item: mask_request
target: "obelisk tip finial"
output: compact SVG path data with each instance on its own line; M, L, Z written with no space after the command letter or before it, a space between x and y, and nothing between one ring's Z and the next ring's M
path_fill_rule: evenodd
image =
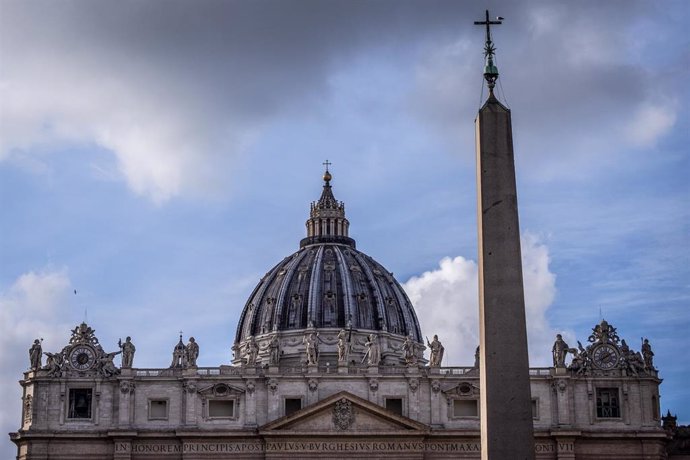
M503 17L497 17L495 21L491 21L489 17L489 11L486 9L484 21L474 21L475 25L486 25L486 37L484 51L486 62L484 70L484 77L487 82L490 98L493 94L493 88L495 87L495 83L499 75L498 70L494 62L494 57L496 49L493 45L491 38L490 25L498 25L502 24Z

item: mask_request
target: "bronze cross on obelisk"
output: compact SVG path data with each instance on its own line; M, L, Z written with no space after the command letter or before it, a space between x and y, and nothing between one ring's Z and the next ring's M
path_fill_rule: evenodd
M502 24L503 17L497 17L497 21L491 21L489 17L489 12L490 11L486 10L486 17L485 21L474 21L474 25L486 25L486 42L491 44L490 25L498 25Z
M493 61L495 49L492 43L490 29L490 25L498 25L502 24L503 17L497 17L495 21L491 21L489 17L489 12L487 9L486 12L485 21L474 21L475 25L486 25L486 39L484 51L486 59L486 64L484 74L491 94L495 85L495 82L498 77L498 70Z

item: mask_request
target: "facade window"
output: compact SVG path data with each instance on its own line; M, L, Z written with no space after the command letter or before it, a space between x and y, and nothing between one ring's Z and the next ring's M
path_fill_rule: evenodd
M598 388L596 391L596 405L597 417L602 418L620 418L620 413L619 392L618 388Z
M149 419L152 420L168 420L168 401L163 399L159 400L149 400Z
M652 412L653 420L659 420L660 418L659 402L657 396L653 395L655 396L652 396Z
M478 401L474 399L454 399L453 402L453 417L478 417Z
M69 406L68 411L68 418L73 419L90 419L92 416L92 388L74 388L69 390L69 397L68 402Z
M531 403L532 411L532 418L536 420L537 419L539 419L539 401L537 398L533 399L532 400L532 405Z
M398 415L403 415L403 398L385 398L385 405L386 409Z
M209 418L234 418L235 414L235 400L208 400L208 414Z
M287 416L292 414L302 409L302 398L285 398L285 415Z

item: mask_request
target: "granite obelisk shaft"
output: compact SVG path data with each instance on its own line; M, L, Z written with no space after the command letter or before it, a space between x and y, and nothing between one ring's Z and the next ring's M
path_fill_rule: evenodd
M534 459L534 444L523 284L519 227L510 111L491 94L475 120L476 138L478 204L479 267L481 436L482 460L513 460Z

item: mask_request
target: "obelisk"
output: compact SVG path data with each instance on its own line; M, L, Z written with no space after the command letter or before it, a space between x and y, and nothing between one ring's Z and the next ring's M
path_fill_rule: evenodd
M478 210L479 283L481 438L482 460L512 460L535 459L534 443L521 255L511 121L511 113L495 96L493 91L498 74L493 58L495 50L491 41L490 26L501 21L490 21L487 10L486 20L475 24L486 25L486 42L485 47L486 65L484 75L490 92L475 121L476 136Z

